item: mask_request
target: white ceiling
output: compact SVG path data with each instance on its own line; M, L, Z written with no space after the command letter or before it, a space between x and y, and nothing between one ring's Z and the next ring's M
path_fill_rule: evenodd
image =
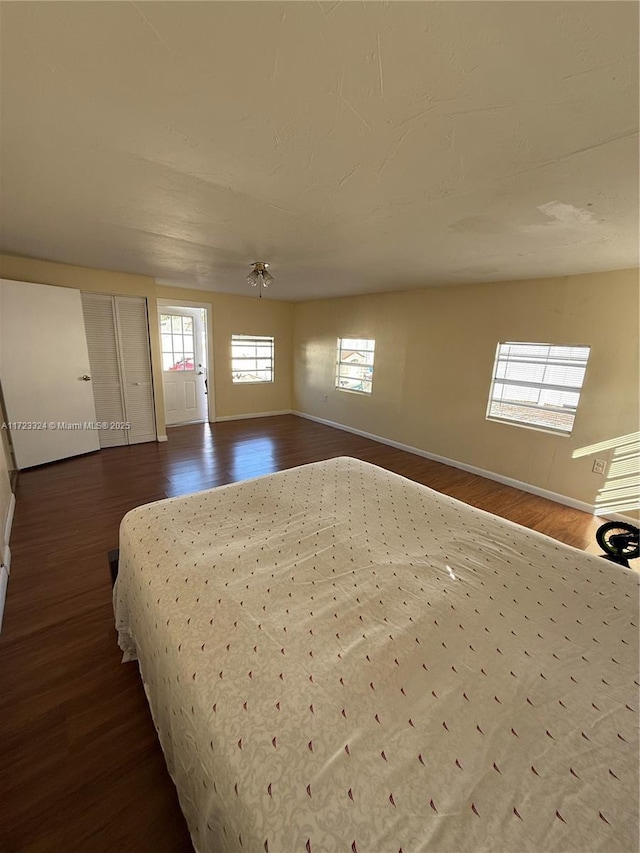
M631 267L638 265L638 4L633 2L140 2L2 2L1 248L8 252L93 267L141 273L186 286L249 295L245 278L252 260L268 260L276 280L267 295L280 299L299 299L477 281L504 280Z

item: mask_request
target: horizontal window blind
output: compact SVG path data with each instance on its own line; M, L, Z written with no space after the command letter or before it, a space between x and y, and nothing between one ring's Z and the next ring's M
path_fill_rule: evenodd
M239 335L233 334L231 343L232 379L233 383L247 383L272 382L274 373L273 363L274 359L274 337L268 336L257 336Z
M336 388L343 390L357 391L370 394L372 389L375 341L370 339L339 338L337 342Z
M571 346L530 343L508 342L498 344L487 413L489 419L510 422L568 434L572 431L590 351L589 346Z

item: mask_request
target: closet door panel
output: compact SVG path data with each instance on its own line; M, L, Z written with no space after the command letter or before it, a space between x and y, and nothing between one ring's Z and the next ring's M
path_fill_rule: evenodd
M80 292L76 289L0 279L0 363L2 367L2 382L7 415L10 422L22 422L26 425L11 432L17 467L21 469L97 450L99 446L97 431L83 426L95 422L95 411Z
M97 422L110 424L126 422L122 389L120 377L120 368L113 309L113 301L111 295L82 292L82 303L90 362ZM99 430L98 435L101 448L126 445L128 443L126 431L108 428Z
M122 384L126 416L126 420L131 424L127 436L130 444L156 440L156 429L154 411L154 404L149 347L149 335L146 302L144 298L115 296L116 325L121 358Z

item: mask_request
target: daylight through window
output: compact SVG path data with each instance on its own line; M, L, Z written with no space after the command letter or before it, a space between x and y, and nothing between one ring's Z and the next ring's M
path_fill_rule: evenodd
M337 348L336 388L343 390L355 391L371 394L372 387L375 341L370 339L338 338Z
M487 418L568 434L572 431L590 351L589 346L569 346L545 344L507 342L498 344L488 407Z
M232 382L237 383L250 383L273 382L274 370L273 366L274 356L274 338L269 336L232 335L231 347L232 367Z
M189 316L160 313L160 323L162 350L162 364L164 372L184 371L195 372L194 337L193 318Z

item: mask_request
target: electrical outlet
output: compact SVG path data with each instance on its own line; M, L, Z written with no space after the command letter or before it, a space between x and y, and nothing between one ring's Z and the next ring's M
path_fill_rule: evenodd
M595 473L600 474L604 474L606 469L606 461L604 460L595 459L593 463L592 470Z
M323 396L323 402L326 403L328 402L328 396L329 395L325 394Z

